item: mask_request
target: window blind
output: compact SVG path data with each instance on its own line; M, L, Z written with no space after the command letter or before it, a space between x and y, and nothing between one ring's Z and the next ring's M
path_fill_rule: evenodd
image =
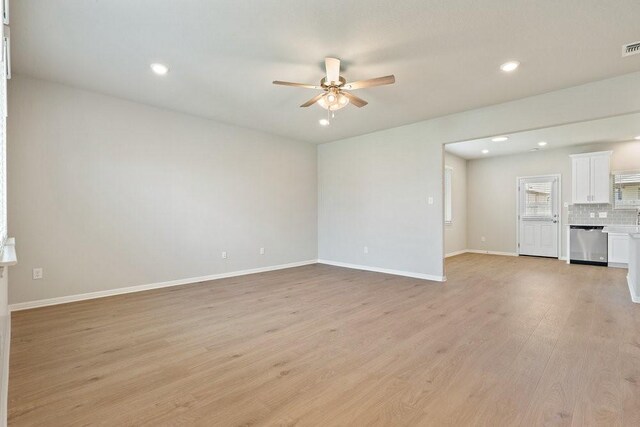
M452 192L453 170L451 167L445 166L444 177L444 219L445 223L450 224L452 223Z
M7 105L7 89L8 47L8 39L6 35L3 37L2 54L2 62L0 65L0 253L3 251L7 236L7 185L6 148L7 135L6 131Z

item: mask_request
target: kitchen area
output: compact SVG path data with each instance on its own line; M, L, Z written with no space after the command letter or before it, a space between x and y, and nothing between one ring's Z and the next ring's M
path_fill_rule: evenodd
M640 277L637 272L640 260L640 158L636 159L639 164L636 170L611 170L612 150L604 151L575 154L570 155L571 163L571 204L565 203L568 213L567 237L568 255L567 262L573 264L596 265L606 267L628 269L628 283L631 297L634 302L640 303Z
M624 115L448 144L445 148L445 170L443 178L445 185L445 256L449 257L464 253L557 259L572 265L572 269L599 267L628 271L631 300L640 303L640 278L638 274L640 203L640 113Z

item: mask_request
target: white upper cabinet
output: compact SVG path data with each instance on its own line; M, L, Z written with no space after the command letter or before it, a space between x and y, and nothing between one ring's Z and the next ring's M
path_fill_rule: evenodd
M611 151L599 152L571 155L572 165L572 204L606 204L611 203L610 192L611 183L610 178L610 163Z
M589 203L591 194L591 178L590 157L577 157L572 159L572 185L573 203Z
M604 154L591 157L591 173L592 203L611 203L611 196L610 192L611 186L610 159L611 153L609 152Z

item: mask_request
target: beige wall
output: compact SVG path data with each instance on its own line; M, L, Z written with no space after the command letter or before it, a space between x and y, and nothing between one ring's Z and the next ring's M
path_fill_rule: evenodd
M445 254L449 254L467 249L467 160L446 152L444 160L446 166L453 167L452 190L452 213L453 220L451 224L445 224L444 230L445 236Z
M11 269L9 300L15 303L209 275L315 259L317 255L317 163L315 146L211 121L21 76L14 76L9 87L8 157L9 231L16 239L19 264ZM31 280L33 267L44 267L44 280ZM266 255L259 255L259 247L266 247ZM223 250L228 252L228 260L220 258Z
M468 247L472 249L516 253L516 208L516 177L552 174L560 174L562 179L561 201L571 203L571 163L569 155L597 151L613 150L611 162L612 170L640 169L640 141L592 144L556 149L550 149L522 154L471 160L467 161L468 203ZM561 234L562 244L561 256L566 256L566 233L563 226ZM567 208L562 206L562 226L567 224ZM487 239L484 243L481 239L482 235Z
M414 126L406 126L337 142L320 145L318 149L319 209L319 258L323 260L396 271L437 280L442 280L442 150L438 144L426 144L421 132ZM428 197L432 197L433 203L428 205ZM368 253L364 253L364 246L368 247Z
M442 144L546 127L640 111L640 72L561 90L502 104L491 106L320 145L318 149L319 189L318 234L318 257L331 261L375 269L395 270L423 277L443 277L444 235L442 193L443 159ZM369 246L369 254L362 253L365 245ZM468 246L475 243L469 237ZM433 197L433 204L428 203L429 197Z
M534 128L551 126L640 110L640 73L633 74L321 145L317 148L309 145L253 131L16 75L9 86L8 160L9 176L9 234L16 237L19 265L10 271L9 300L14 303L154 283L313 259L316 255L327 260L402 271L437 278L443 276L444 230L442 219L442 144ZM31 268L44 267L44 280L31 281ZM371 246L370 257L363 257L363 245ZM230 258L221 260L220 251L227 250ZM266 247L266 255L258 256L258 247Z

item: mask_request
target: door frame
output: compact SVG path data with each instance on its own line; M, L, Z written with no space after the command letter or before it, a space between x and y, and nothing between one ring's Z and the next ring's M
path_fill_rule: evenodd
M520 179L539 178L556 178L558 183L557 188L558 210L557 233L557 252L559 261L562 257L561 247L562 249L562 210L563 206L562 195L562 187L561 174L547 174L543 175L523 176L516 177L516 186L515 190L516 194L516 252L517 256L520 256L520 208L521 198L519 192Z

